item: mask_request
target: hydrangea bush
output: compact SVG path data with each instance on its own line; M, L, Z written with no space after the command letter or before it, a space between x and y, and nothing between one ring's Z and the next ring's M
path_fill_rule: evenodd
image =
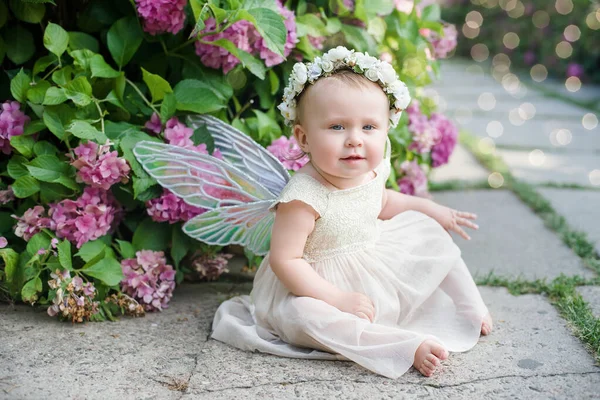
M296 171L307 162L277 109L294 62L310 60L341 44L391 62L416 103L403 113L399 125L390 131L395 169L388 183L406 193L427 196L427 172L447 161L456 142L456 129L421 98L422 89L439 75L439 59L450 53L456 40L452 27L440 21L440 8L427 0L416 3L406 0L370 2L337 1L215 0L95 0L65 3L48 1L0 0L0 60L3 66L0 91L0 299L45 305L50 316L75 322L112 319L120 314L137 315L166 308L177 286L184 278L214 280L226 271L230 254L187 238L181 231L181 224L206 210L191 206L157 184L136 161L131 150L141 140L163 142L222 158L206 128L193 129L185 123L187 114L210 113L226 121L252 137L280 159L290 171ZM247 252L245 256L255 264L256 256Z

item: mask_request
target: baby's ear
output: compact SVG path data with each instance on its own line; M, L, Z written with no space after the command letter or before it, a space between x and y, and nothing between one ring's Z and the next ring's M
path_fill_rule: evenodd
M308 147L306 132L305 132L303 127L299 124L295 124L293 127L293 134L302 151L307 152L307 145Z

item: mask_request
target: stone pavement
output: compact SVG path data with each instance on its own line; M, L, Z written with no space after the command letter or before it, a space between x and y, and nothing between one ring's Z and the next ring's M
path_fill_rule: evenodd
M118 323L89 323L82 325L60 323L46 315L45 311L23 306L0 305L0 399L43 399L59 397L73 399L224 399L240 398L375 399L388 398L495 399L600 399L600 370L592 354L572 333L568 323L543 295L512 296L505 288L480 286L481 293L495 320L495 330L470 351L452 355L435 376L427 379L412 370L395 381L378 376L350 362L284 359L270 355L240 351L209 338L212 317L219 303L228 297L251 291L251 276L240 272L239 259L226 279L217 283L179 285L167 310L137 319L122 317ZM517 89L512 96L488 74L478 73L474 65L459 60L443 63L441 82L433 87L448 113L473 135L493 139L498 150L507 163L516 178L535 184L553 182L577 183L585 189L538 188L573 228L585 232L600 252L600 181L592 171L600 169L600 127L584 128L582 118L591 111L545 97L531 89ZM470 269L477 278L491 273L510 279L554 278L561 273L589 277L595 276L552 230L510 191L502 188L435 192L434 199L442 204L478 213L480 230L471 234L473 241L456 240ZM459 147L448 165L436 170L431 179L437 182L464 181L475 183L487 180L489 174L464 147ZM578 289L600 318L600 287L582 287ZM484 110L477 108L482 93L494 94L495 107L491 108L490 95L483 96ZM535 106L535 115L523 122L531 108L526 102Z

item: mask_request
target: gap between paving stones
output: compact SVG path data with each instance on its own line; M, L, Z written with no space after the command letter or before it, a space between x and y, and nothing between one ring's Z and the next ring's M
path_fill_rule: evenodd
M547 295L550 301L558 310L560 315L566 319L575 336L579 338L600 364L600 319L594 316L589 305L576 290L576 286L593 285L600 285L600 255L596 252L594 244L588 240L585 233L573 230L567 223L565 219L556 212L545 198L536 191L534 186L514 178L507 166L500 157L492 152L485 153L477 145L478 139L465 131L461 131L460 140L475 156L480 163L490 171L500 173L504 179L504 186L511 190L543 220L547 227L556 232L566 245L574 251L582 260L585 266L594 271L598 276L593 279L585 279L577 276L569 277L562 275L554 280L549 284L542 280L531 281L521 280L511 280L490 274L476 283L480 285L505 287L513 294L533 293Z

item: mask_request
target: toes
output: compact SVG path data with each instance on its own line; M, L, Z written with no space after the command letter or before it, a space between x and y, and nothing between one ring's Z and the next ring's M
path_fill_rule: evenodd
M443 360L447 359L449 354L448 353L441 345L439 345L431 348L431 353L437 357L438 359Z
M434 367L437 367L441 365L440 361L435 355L431 354L430 354L426 356L426 361L430 362Z
M436 365L427 359L423 361L423 365L430 370L434 371L436 369Z

